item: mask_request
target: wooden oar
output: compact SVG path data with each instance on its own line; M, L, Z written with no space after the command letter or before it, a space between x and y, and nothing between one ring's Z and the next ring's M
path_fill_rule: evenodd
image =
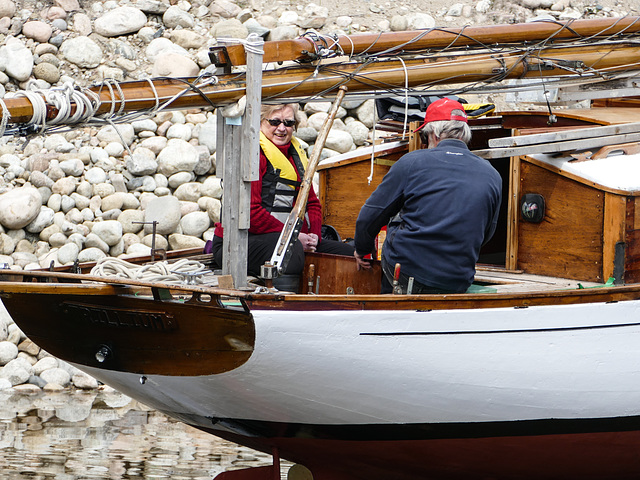
M272 266L277 268L279 274L284 272L291 256L293 244L297 241L305 216L308 197L312 184L312 180L319 162L321 153L323 149L328 135L338 110L347 90L346 86L341 86L316 140L311 157L309 160L294 207L288 216L284 228L281 233L270 262Z

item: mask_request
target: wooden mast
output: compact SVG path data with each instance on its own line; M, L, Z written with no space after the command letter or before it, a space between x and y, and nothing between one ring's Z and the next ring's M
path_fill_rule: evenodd
M323 47L334 52L349 56L363 53L376 54L389 51L390 55L430 49L470 46L485 48L489 46L550 40L551 42L572 41L595 37L614 37L620 34L628 34L640 32L640 17L631 17L573 20L565 22L549 21L540 21L523 24L512 24L488 26L467 26L460 28L438 28L410 31L330 37L318 35L316 42L312 36L305 36L290 40L267 42L263 59L265 63L291 60L300 61L315 61L315 51L317 47ZM234 66L243 65L247 62L242 45L231 45L213 50L217 64L223 64L227 61Z
M336 65L330 64L318 67L307 65L264 71L262 77L262 100L278 101L325 95L345 84L350 93L404 89L405 85L412 88L446 84L499 81L504 79L546 77L578 74L595 76L640 69L640 46L630 42L542 48L533 52L521 50L505 53L451 54L403 60L383 60L366 63L355 62ZM246 94L246 78L244 73L220 75L217 83L194 88L188 83L196 79L176 79L168 78L120 83L118 91L95 87L89 89L99 94L100 102L96 115L104 114L114 109L126 112L148 110L160 103L173 99L168 109L182 109L225 105L236 101ZM3 99L11 115L10 122L15 124L28 123L33 115L33 106L27 97ZM47 118L54 118L58 111L53 105L47 105Z

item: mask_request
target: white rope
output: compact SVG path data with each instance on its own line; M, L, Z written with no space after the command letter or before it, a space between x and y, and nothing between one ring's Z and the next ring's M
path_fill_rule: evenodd
M404 140L406 134L408 118L408 93L409 89L408 80L408 73L406 65L404 61L401 57L397 57L402 64L405 78L405 86L404 90L405 96L405 106L404 119L403 132L402 139Z
M161 261L146 265L137 265L118 258L108 257L97 262L89 274L96 276L124 278L148 282L158 282L174 284L186 284L185 278L179 273L190 274L210 271L202 263L192 260L182 259L172 263L165 261ZM196 283L203 283L202 277L196 277Z

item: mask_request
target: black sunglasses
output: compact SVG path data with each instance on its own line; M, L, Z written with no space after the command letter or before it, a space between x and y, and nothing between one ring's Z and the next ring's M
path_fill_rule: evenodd
M278 119L266 119L266 120L270 125L274 127L278 127L281 123L283 123L285 127L290 127L288 128L294 127L296 123L295 120L289 119L284 120Z

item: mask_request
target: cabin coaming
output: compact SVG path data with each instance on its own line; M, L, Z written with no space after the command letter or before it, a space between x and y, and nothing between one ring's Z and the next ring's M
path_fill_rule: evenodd
M505 271L598 283L604 283L613 277L616 284L640 282L640 191L628 191L609 187L564 171L542 161L533 154L489 160L503 178L503 198L498 227L494 236L483 248L479 264L499 268ZM393 163L407 150L423 148L416 134L405 139L405 147L380 145L373 161L370 154L344 155L319 165L319 196L324 205L323 222L335 227L343 239L353 237L357 215L361 207ZM549 127L549 112L509 112L469 122L473 133L472 150L486 149L491 138L539 133L640 121L640 108L632 104L629 108L597 108L556 112L558 121ZM541 221L530 221L522 214L521 202L525 194L538 194L544 199L544 215Z

